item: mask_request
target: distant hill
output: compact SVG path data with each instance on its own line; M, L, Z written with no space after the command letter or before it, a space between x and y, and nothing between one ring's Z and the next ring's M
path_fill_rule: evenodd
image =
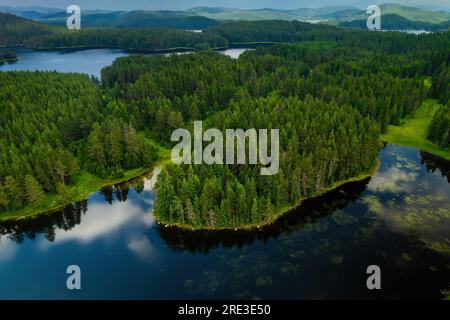
M30 20L10 14L6 13L0 13L0 46L14 46L22 44L26 40L35 36L40 36L50 34L52 33L52 27Z
M311 19L341 21L345 21L362 20L367 18L366 11L361 9L349 6L326 6L319 8L301 8L293 10L276 10L272 9L250 10L245 10L215 7L217 8L199 7L188 10L185 12L220 20L265 20L270 19L293 20L306 20ZM413 21L423 22L435 24L439 24L450 20L450 13L444 10L436 11L426 10L423 8L410 7L396 4L385 4L380 6L383 16L392 14ZM392 20L392 16L387 18Z
M225 21L234 20L246 20L250 21L263 20L308 20L325 21L333 25L358 26L367 18L366 11L352 6L325 6L318 8L300 8L292 10L283 10L266 8L264 9L244 10L232 8L216 7L198 7L182 11L147 11L139 10L127 12L119 11L91 10L83 10L82 25L88 27L117 27L121 28L132 27L160 27L184 29L205 29ZM446 8L438 8L412 7L395 4L383 4L381 8L385 25L390 26L398 25L407 28L422 27L428 30L442 29L450 20L450 12L445 11ZM66 22L67 13L62 9L35 7L0 7L0 11L11 13L46 23L46 24L64 26Z
M302 8L289 11L298 18L305 19L317 19L321 18L322 19L328 17L332 17L342 15L343 12L348 13L352 13L352 15L361 13L361 10L357 8L349 6L326 6L318 8Z
M423 9L395 4L385 4L380 6L382 14L382 18L386 17L385 16L393 14L412 21L425 22L435 24L439 24L450 20L450 12L440 11L430 11ZM361 20L367 18L366 12L363 11L356 15L346 20Z
M1 6L0 7L0 12L3 13L7 13L11 14L30 19L37 19L56 12L61 11L61 9L48 8L44 7L34 6L23 7Z
M450 20L450 12L441 11L435 12L425 10L413 7L404 6L396 4L386 4L381 6L382 14L396 14L407 19L414 21L419 21L433 23L441 23Z
M361 13L361 10L354 7L346 6L326 6L319 8L302 8L291 10L281 10L266 8L267 9L244 10L231 8L213 7L198 7L190 9L186 11L188 13L207 17L218 20L246 20L250 21L261 20L271 20L275 19L286 20L300 20L313 19L334 18L337 16L352 14L352 15Z
M410 20L396 14L387 14L382 16L382 30L423 30L430 31L447 30L449 26L450 21L446 21L438 24L428 23L430 22L414 21ZM339 26L345 27L362 28L364 29L367 28L366 23L367 19L360 19L362 20L345 21L340 23Z
M202 30L220 23L218 21L202 16L195 16L189 15L183 12L171 11L142 11L118 12L98 13L85 13L82 17L82 26L87 27L117 27L121 28L136 27L159 27L185 29L197 29ZM38 19L38 21L52 25L65 26L67 14L64 12L58 12Z
M261 20L271 20L275 19L286 20L292 20L297 19L297 16L289 11L272 9L245 10L230 8L212 7L198 7L190 9L185 12L192 15L204 16L212 19L221 20L246 20L250 21Z

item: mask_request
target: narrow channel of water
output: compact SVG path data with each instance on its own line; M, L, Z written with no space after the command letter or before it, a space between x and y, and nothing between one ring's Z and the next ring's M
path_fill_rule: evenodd
M104 67L112 64L117 58L129 55L126 51L115 49L97 49L76 51L72 50L56 51L38 51L20 48L12 49L18 54L18 61L7 63L0 65L0 71L54 71L67 73L72 72L84 73L99 78L101 77L101 71ZM233 58L238 58L240 54L248 50L247 48L241 48L237 49L229 49L218 51L221 53L229 56ZM188 54L192 52L177 53L180 54Z

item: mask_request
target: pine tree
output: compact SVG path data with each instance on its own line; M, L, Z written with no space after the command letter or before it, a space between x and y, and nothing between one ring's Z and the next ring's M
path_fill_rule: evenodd
M42 188L32 175L27 175L25 178L25 190L27 198L28 203L35 204L41 204L43 200L44 194Z
M64 203L66 203L70 201L69 192L65 184L61 183L60 182L57 186L56 191L60 200Z
M6 191L5 186L4 188L3 184L0 184L0 210L6 210L7 206L8 208L9 200Z
M259 223L260 221L260 217L258 201L256 197L254 198L253 199L253 203L251 209L252 222L255 223Z
M192 203L190 199L187 199L186 202L185 210L187 219L188 219L189 224L194 226L197 225L196 216Z
M8 199L9 205L10 208L15 209L19 208L23 203L23 196L22 191L18 182L11 176L7 176L5 180L5 186L4 184L5 192L6 194Z

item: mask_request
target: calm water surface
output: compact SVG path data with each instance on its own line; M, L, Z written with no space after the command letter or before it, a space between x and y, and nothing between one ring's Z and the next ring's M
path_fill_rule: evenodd
M100 72L104 67L112 64L114 60L120 57L130 55L126 52L118 49L100 49L76 51L37 51L26 49L13 49L18 55L19 60L17 62L7 63L0 65L0 71L33 71L37 70L44 71L73 72L84 73L100 78L101 76ZM233 58L237 58L242 53L249 49L241 48L239 49L227 49L220 52ZM181 54L187 54L191 52L178 53Z
M86 201L69 206L63 211L34 220L0 225L0 298L95 298L131 298L150 299L173 298L389 298L442 298L441 290L450 285L450 163L414 149L389 145L380 152L381 168L371 179L346 185L321 197L308 201L270 227L254 232L205 232L195 233L163 228L156 224L151 212L154 203L153 178L138 179L133 183L106 189L93 195ZM72 264L80 265L82 272L82 291L70 291L66 289L66 267ZM366 289L366 267L373 264L380 265L382 273L382 290L374 292Z
M442 299L441 290L448 288L450 283L450 163L414 149L390 145L380 152L381 168L371 179L346 185L321 197L310 200L269 227L254 232L205 232L195 233L163 228L155 223L152 213L154 198L152 190L154 180L150 177L138 179L132 183L109 188L93 194L88 200L69 206L60 212L33 220L0 224L0 299L54 298L59 299L93 298L152 299L175 298L361 298L421 298ZM0 66L0 70L56 70L62 72L82 72L99 77L102 68L127 52L107 49L72 52L36 52L19 48L19 62ZM382 290L373 292L366 289L366 267L373 264L380 265L382 273ZM66 290L66 267L73 264L80 265L82 272L82 291ZM233 57L239 56L241 48L223 52Z

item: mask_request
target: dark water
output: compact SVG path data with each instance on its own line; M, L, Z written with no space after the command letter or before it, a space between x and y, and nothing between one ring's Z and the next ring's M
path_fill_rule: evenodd
M19 48L21 49L12 49L18 54L18 61L0 65L0 71L36 71L34 70L45 71L72 72L85 73L100 78L100 72L104 67L112 64L115 59L130 54L122 50L116 49L99 49L76 51L72 50L56 51L37 51ZM233 58L237 58L242 53L249 49L243 48L238 49L227 49L220 52ZM185 52L185 54L190 52Z
M151 213L154 197L151 191L154 180L138 179L133 188L129 185L115 188L109 188L92 195L89 200L70 206L61 212L34 220L0 225L0 299L17 298L132 298L153 299L176 298L363 298L367 299L388 298L419 298L442 299L441 290L450 287L450 163L413 149L390 145L380 152L381 168L371 179L346 185L321 197L307 201L299 208L284 217L275 224L260 231L248 232L193 233L163 228L156 224ZM82 271L82 291L69 291L66 287L66 267L73 264L79 265ZM380 266L382 275L382 291L369 291L366 287L366 268L373 264Z

